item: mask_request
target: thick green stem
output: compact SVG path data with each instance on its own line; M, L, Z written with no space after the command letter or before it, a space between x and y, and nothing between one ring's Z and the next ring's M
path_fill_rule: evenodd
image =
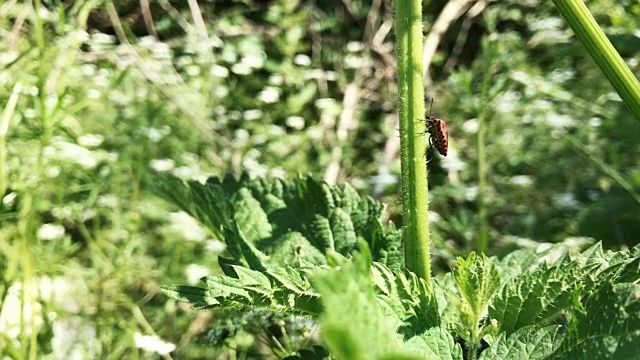
M602 71L612 84L622 99L634 114L639 121L640 119L640 84L613 46L604 33L600 28L582 0L553 0L556 6Z
M486 142L485 138L487 130L487 123L486 123L488 104L490 100L488 96L490 80L492 77L491 64L484 60L483 82L481 92L481 109L478 117L479 129L477 137L478 165L478 177L479 181L478 186L478 223L477 252L480 254L485 253L488 246L488 225L486 197L487 193L487 176Z
M423 79L422 70L423 63L422 58L423 41L422 24L422 0L397 0L396 5L396 25L398 68L399 113L400 121L403 210L405 260L407 269L415 273L430 284L430 249L429 245L427 175L425 149L424 125L421 121L424 117L425 112Z

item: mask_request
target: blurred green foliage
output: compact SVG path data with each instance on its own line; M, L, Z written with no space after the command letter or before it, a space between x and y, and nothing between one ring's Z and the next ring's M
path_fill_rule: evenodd
M225 245L187 216L151 195L144 186L160 172L201 180L210 175L242 174L282 177L305 173L367 191L389 205L386 216L400 225L396 119L396 97L391 2L222 1L200 2L198 9L183 1L48 1L36 2L6 1L0 5L0 180L2 199L0 206L0 352L13 358L65 357L77 353L86 358L150 357L134 334L155 335L177 345L176 358L202 358L213 355L207 339L209 329L219 329L232 315L214 313L212 320L158 294L160 284L194 282L200 276L220 272L216 258ZM549 1L521 0L508 2L492 2L474 18L458 17L442 35L430 71L434 82L427 93L436 98L433 115L446 120L450 131L450 156L442 159L430 151L431 202L436 264L446 269L457 256L474 248L477 234L477 117L484 111L487 130L489 253L501 254L537 243L594 237L610 248L637 245L640 134L638 125ZM631 1L615 3L597 0L587 5L636 75L640 72L639 6ZM262 330L233 328L236 335L220 352L263 353L265 339L283 339L286 328L302 328L288 318L276 331L265 325ZM432 0L424 10L425 29L429 30L448 2Z

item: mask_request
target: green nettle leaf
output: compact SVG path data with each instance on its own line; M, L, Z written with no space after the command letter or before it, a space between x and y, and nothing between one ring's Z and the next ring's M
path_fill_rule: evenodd
M304 276L300 274L299 269L287 268L263 272L249 269L245 267L230 265L236 277L224 276L209 276L202 279L204 287L174 285L162 287L162 291L168 296L177 300L193 303L195 308L209 308L213 307L226 308L255 308L295 315L318 316L323 309L318 295Z
M456 285L457 289L462 296L461 300L463 307L468 309L475 320L479 320L485 313L490 299L500 287L500 279L499 274L493 262L484 255L478 256L473 252L465 259L459 257L456 262L457 267L453 270L452 275Z
M542 326L554 322L567 323L572 309L576 306L575 301L583 291L598 288L600 284L636 281L640 276L638 269L640 259L631 257L631 253L627 251L617 252L603 252L601 244L595 244L580 254L570 255L565 252L556 253L551 260L548 256L550 253L541 254L541 259L548 259L552 265L539 261L529 267L528 271L514 278L505 285L499 295L492 300L489 309L489 317L497 321L499 331L504 332L508 335L525 326L534 325Z
M348 256L360 246L358 239L363 239L374 250L375 258L393 269L401 269L402 261L401 232L392 226L382 227L379 220L382 206L371 198L360 196L350 185L343 188L319 183L310 178L301 178L290 181L275 179L249 179L246 175L237 180L230 176L223 179L211 178L204 184L194 181L183 182L173 176L160 177L154 187L157 193L179 206L206 226L214 236L225 240L229 257L218 257L224 275L203 278L204 287L186 286L167 286L162 289L171 298L192 303L198 308L252 308L315 317L323 310L319 295L308 280L307 275L339 255ZM418 321L423 289L413 280L413 298L402 309L415 310L410 314L398 314L398 322L413 317L408 325L421 330L428 321Z
M606 284L585 296L583 303L583 309L576 309L565 340L562 345L561 352L556 359L637 359L639 354L640 334L640 285L631 283L613 284Z
M272 231L272 227L270 223L266 212L261 208L261 204L255 199L247 188L241 188L231 196L231 200L234 205L235 213L235 218L238 224L241 224L241 231L247 241L253 243L257 241L271 236Z
M419 353L422 359L435 360L463 360L463 351L459 344L456 344L451 334L443 327L433 327L428 330L422 335L411 338L407 343L408 348L415 352Z
M375 263L372 270L373 276L373 281L380 293L378 297L380 304L384 307L387 314L392 314L398 318L402 323L398 331L406 339L422 334L428 329L441 325L438 310L438 305L434 295L429 290L424 280L419 278L413 273L406 275L400 272L396 273L381 264Z
M277 261L278 265L294 266L304 263L324 264L326 252L334 250L346 256L356 249L360 237L373 249L374 259L396 269L402 268L401 232L392 226L382 227L379 220L383 206L369 197L359 195L351 186L338 187L316 182L311 178L300 178L289 181L277 179L253 179L243 176L237 181L229 175L223 179L211 178L204 184L194 181L183 181L171 176L161 176L153 186L156 193L174 203L206 226L216 238L224 239L231 254L237 263L262 271L268 267L267 263Z
M539 244L535 249L517 250L506 255L503 259L494 261L494 263L499 271L501 280L504 285L514 278L524 273L528 273L539 268L541 264L553 265L559 263L571 252L577 252L586 242L580 242L577 244L569 247L566 243L552 244ZM597 248L598 244L592 247Z
M519 360L517 359L527 360L548 359L556 350L560 346L563 336L560 331L560 326L554 325L542 328L538 328L534 326L523 327L507 337L506 333L502 332L490 347L481 353L479 360Z
M493 300L489 308L489 317L497 320L500 331L508 335L525 326L536 324L540 325L547 324L572 306L575 293L580 290L582 281L588 273L569 259L566 259L564 263L558 266L549 267L543 264L541 268L531 273L520 276L509 282Z
M331 310L323 312L320 319L323 338L326 344L335 358L348 360L389 359L423 359L406 350L396 328L402 324L396 317L385 315L378 303L375 290L371 278L371 255L367 247L363 245L362 253L354 255L352 261L343 260L338 269L324 271L313 277L313 283L322 296L322 301L325 308Z
M193 286L181 285L171 285L169 286L163 286L162 291L168 296L176 300L180 301L193 303L195 308L201 309L214 306L219 304L215 297L209 295L209 290L202 288Z

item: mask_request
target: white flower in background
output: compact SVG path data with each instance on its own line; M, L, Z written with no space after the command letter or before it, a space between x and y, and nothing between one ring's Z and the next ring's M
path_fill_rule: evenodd
M232 65L231 70L234 74L241 75L247 75L251 74L253 70L251 66L245 63L241 62Z
M85 222L87 221L95 218L97 214L97 211L93 208L88 208L90 209L86 209L80 213L78 218L81 222Z
M194 63L194 60L192 56L181 56L174 60L176 66L180 67L184 67L183 68ZM187 49L184 50L187 52Z
M74 213L74 210L69 206L65 206L63 207L54 207L51 212L53 216L57 218L58 219L68 219L72 217Z
M352 42L348 42L346 46L346 50L349 52L356 52L364 50L364 44L363 42L355 41L350 41Z
M254 158L245 158L242 163L244 170L246 170L250 177L254 178L257 177L263 177L267 175L268 171L268 166L261 164Z
M303 117L297 116L289 116L286 120L286 125L294 129L299 130L303 129L305 125L305 120Z
M209 174L203 171L198 164L190 164L188 165L180 166L176 168L171 171L172 174L182 179L196 180L204 184L207 180L209 178Z
M201 70L199 66L195 65L190 65L185 69L187 74L194 77L200 74Z
M117 208L118 204L118 198L116 195L112 194L105 194L107 195L102 195L97 198L96 203L99 206L113 209Z
M570 116L562 114L555 113L551 113L547 115L546 120L547 124L552 127L557 129L560 128L567 128L572 126L576 123Z
M148 137L150 141L154 142L158 142L171 133L171 129L170 127L165 125L160 128L156 128L152 127L151 128L143 127L140 130L141 133Z
M134 342L136 346L144 351L149 352L156 353L160 355L166 355L170 353L176 349L176 345L171 343L165 342L156 336L143 335L137 332L134 335Z
M68 276L60 276L52 278L46 277L41 277L38 281L39 296L51 304L56 308L71 314L79 314L82 309L82 304L79 300L87 297L89 292L85 282L80 278L75 278Z
M86 169L91 169L97 167L98 161L94 153L86 148L60 139L54 139L53 142L44 149L44 154L46 158L77 164Z
M266 136L268 135L260 134L256 134L258 135L253 135L253 144L256 145L260 145L265 143L270 139ZM250 155L256 157L261 155L259 154L252 154L254 155ZM259 150L256 151L260 152Z
M39 93L39 88L36 86L28 86L24 88L23 92L26 94L34 97L38 95Z
M38 12L38 16L44 20L51 21L58 20L59 16L58 12L54 11L50 11L45 7L44 6L39 8Z
M89 89L87 93L87 98L94 100L100 98L102 94L99 90L95 89Z
M223 252L226 248L226 244L219 240L207 240L205 243L205 248L204 246L205 251L212 253L219 253Z
M13 85L13 81L12 77L8 71L3 71L5 72L0 72L0 86L7 86ZM1 60L0 63L1 65ZM10 83L11 81L11 85Z
M458 153L454 148L449 147L448 157L443 157L441 161L441 168L451 171L461 171L466 167L466 163L459 158Z
M307 66L311 65L312 62L310 57L307 55L303 54L299 54L295 56L294 61L295 64L301 66Z
M37 115L37 111L36 113L35 109L29 108L23 112L24 117L30 119L32 119L36 117Z
M260 100L265 103L274 103L278 101L280 97L281 91L281 89L271 86L266 86L258 95L259 100Z
M205 229L192 217L184 211L180 211L178 212L173 212L169 214L169 229L173 234L178 234L187 240L200 242L206 240L207 233Z
M236 51L230 47L228 45L226 48L225 46L219 56L219 59L224 62L231 63L236 63L238 55Z
M309 69L305 71L304 70L303 77L305 80L326 80L327 78L327 72L322 69Z
M566 247L579 249L589 245L595 244L597 241L596 239L589 237L582 237L578 236L576 237L568 237L563 240L562 243L568 246Z
M277 167L276 168L272 168L270 171L270 177L273 177L283 179L287 179L287 173L284 169Z
M52 110L56 108L59 104L59 100L60 100L56 93L53 95L49 95L47 96L45 101L47 108Z
M19 57L20 53L16 51L4 51L0 53L0 64L5 65L11 63L17 59Z
M245 141L249 139L250 138L250 134L248 130L241 128L243 129L237 129L234 133L236 139L239 140Z
M306 131L307 136L310 138L314 140L321 140L324 136L324 132L321 128L317 127L308 127Z
M398 180L398 176L392 174L388 166L382 164L379 168L377 175L370 177L370 180L373 186L373 190L374 194L381 194L388 186L392 185L397 184Z
M155 37L153 36L145 36L138 38L138 40L137 45L141 47L152 48L156 46L157 46L158 42L157 42Z
M326 80L329 81L336 81L338 78L338 73L335 71L333 71L329 70L331 71L326 71Z
M51 359L81 360L96 358L100 344L97 336L97 332L95 324L82 317L76 316L62 319L55 319L52 321L53 335L51 342L52 352Z
M521 94L518 92L509 90L503 93L499 96L497 100L496 111L500 113L510 113L514 111L518 103L521 98Z
M272 85L279 86L283 84L284 82L284 78L280 75L274 74L269 77L267 82Z
M3 205L7 206L8 207L12 206L14 204L14 200L17 198L17 194L14 190L3 197L2 200Z
M275 136L285 135L286 134L286 130L282 127L277 125L273 125L273 124L268 126L268 130L267 131L270 135Z
M85 147L96 147L100 146L103 142L105 138L101 135L95 134L83 134L85 135L81 135L78 139L78 144Z
M441 220L442 218L439 213L432 211L428 211L428 217L430 222L437 222Z
M571 70L560 69L556 69L549 75L549 79L551 82L560 83L564 83L575 78L575 71Z
M210 270L206 267L198 264L189 264L185 270L186 277L188 283L194 285L198 283L200 279L211 274Z
M162 62L170 62L173 57L173 52L169 46L168 44L160 42L160 43L155 44L152 48L152 54L155 60L158 60Z
M518 175L511 177L510 181L512 185L521 186L528 186L532 184L533 182L531 176L525 175Z
M221 85L219 85L214 88L214 95L219 98L223 98L227 96L229 94L229 90L228 87Z
M474 118L475 119L470 119L466 121L462 124L462 130L467 133L472 134L477 133L479 129L479 123L478 119Z
M37 239L44 241L51 241L58 240L64 237L65 233L65 230L63 226L55 224L44 224L37 230Z
M86 287L82 281L76 281L63 277L50 278L43 277L35 279L23 288L23 283L15 282L9 288L3 301L0 316L0 332L9 339L17 339L22 330L29 336L32 330L38 331L44 323L42 303L47 303L58 309L71 313L77 313L80 309L80 303L74 299L81 299L87 296L88 292ZM56 314L52 313L47 318L55 318Z
M107 152L103 158L103 159L110 163L116 163L119 158L119 153L115 152Z
M338 116L341 111L341 106L335 99L329 98L318 98L314 103L317 109L321 111L323 116Z
M97 66L93 64L83 64L80 68L82 75L87 76L85 77L90 77L94 76L97 70Z
M512 129L506 129L503 133L501 138L500 139L503 145L508 147L509 148L519 148L524 140L522 134L519 132Z
M573 193L565 192L566 193L555 194L552 199L552 203L556 208L565 209L573 209L575 210L579 208L580 204Z
M479 190L478 186L469 186L464 189L464 195L467 201L473 201L477 198L479 191Z
M241 62L242 63L247 65L252 68L261 68L263 65L266 58L266 55L263 53L252 53L246 55L242 57Z
M592 127L600 127L602 123L602 119L598 117L591 117L593 118L589 119L589 125Z
M150 161L150 166L154 171L159 172L167 172L173 169L175 166L174 160L170 159L155 159Z
M210 69L210 74L221 78L227 78L229 75L229 69L223 66L216 64L214 64Z
M52 165L54 166L49 166L46 168L44 173L46 177L51 178L55 178L59 176L61 172L61 167L57 165Z
M344 67L348 69L352 69L365 68L372 67L371 60L370 58L363 56L356 55L352 54L347 54L344 58Z
M557 17L547 17L537 21L532 22L529 27L531 31L549 30L558 29L563 26L564 22L561 18Z
M4 335L8 339L17 339L21 332L21 328L28 336L33 329L39 329L43 323L41 303L33 299L38 292L37 288L34 283L29 286L25 290L24 304L21 304L22 294L22 282L15 282L9 288L3 301L0 316L0 333ZM25 326L22 328L23 321Z
M263 116L263 111L262 111L258 109L251 109L243 112L243 118L248 121L251 121L259 119Z

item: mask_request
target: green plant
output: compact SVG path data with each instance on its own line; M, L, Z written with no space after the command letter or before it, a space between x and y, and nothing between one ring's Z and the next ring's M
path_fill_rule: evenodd
M564 17L604 74L609 80L623 100L635 116L637 120L640 120L640 83L636 77L631 71L599 26L586 6L583 1L568 1L554 0L554 4Z
M166 176L156 184L158 193L169 199L206 225L209 230L227 243L230 257L219 257L224 275L203 277L201 286L164 286L163 291L174 299L190 302L198 308L258 309L307 317L320 322L323 341L336 359L463 359L493 359L558 359L585 358L586 354L597 354L598 358L628 359L637 349L635 342L640 340L640 284L640 246L628 251L604 252L598 243L582 252L563 244L513 252L502 260L474 254L456 260L456 268L451 272L435 277L432 287L414 274L402 274L399 253L399 232L393 227L382 227L377 219L381 206L370 199L358 196L348 185L344 188L318 184L309 178L290 181L240 178L210 179L207 183L185 182ZM290 349L292 357L300 350Z

